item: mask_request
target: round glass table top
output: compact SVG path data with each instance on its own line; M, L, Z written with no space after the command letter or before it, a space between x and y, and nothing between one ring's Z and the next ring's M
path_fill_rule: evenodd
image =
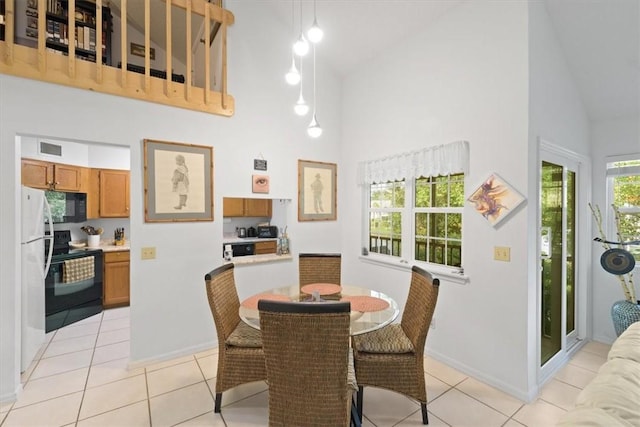
M342 300L351 302L351 335L356 335L372 331L383 327L395 320L399 312L397 303L390 297L383 293L365 288L353 286L341 286L339 292L325 295L321 291L329 288L323 284L318 284L319 291L314 291L313 295L301 292L300 285L295 285L277 288L258 293L242 301L239 311L239 315L244 322L256 329L260 329L259 314L257 307L257 301L261 299L302 302L316 304L326 301L337 301ZM314 286L305 285L305 290L308 290ZM331 288L332 291L338 290Z

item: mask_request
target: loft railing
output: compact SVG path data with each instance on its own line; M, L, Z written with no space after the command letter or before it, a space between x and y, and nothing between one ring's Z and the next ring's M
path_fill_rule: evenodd
M121 63L119 68L102 63L100 52L103 41L103 31L111 31L111 28L103 28L103 10L104 0L95 0L95 63L75 57L81 50L73 40L78 27L75 13L67 13L66 27L71 40L68 44L66 55L56 54L47 48L47 9L52 0L37 0L37 41L37 47L30 47L15 43L15 4L26 0L4 0L4 40L0 40L0 69L1 73L141 100L231 117L234 112L234 99L227 91L227 27L235 22L233 14L222 7L222 0L215 0L211 3L205 0L161 0L165 5L166 60L164 78L158 78L151 67L151 45L150 34L151 0L128 0L138 2L144 1L144 74L141 67L128 66L127 55L128 49L127 0L120 0L121 24L120 39ZM185 28L186 77L184 83L173 81L172 11L174 7L184 9L186 18ZM192 22L195 15L202 17L204 28L200 42L204 43L204 71L204 87L194 86L191 70L194 65L192 31ZM212 84L211 46L214 37L220 37L220 77L220 84ZM69 11L76 11L76 0L63 0ZM130 71L129 68L137 68L138 72Z

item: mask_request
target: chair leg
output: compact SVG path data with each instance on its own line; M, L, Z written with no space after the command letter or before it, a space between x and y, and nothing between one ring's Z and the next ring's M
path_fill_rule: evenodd
M358 414L358 411L357 406L355 400L352 399L351 412L351 425L354 427L362 427L361 418Z
M222 393L216 393L215 400L214 412L216 413L220 413L221 411L221 405Z
M363 386L359 386L357 394L357 407L358 417L361 421L363 418Z
M428 420L427 407L426 403L421 403L422 417L423 423L424 425L428 425Z

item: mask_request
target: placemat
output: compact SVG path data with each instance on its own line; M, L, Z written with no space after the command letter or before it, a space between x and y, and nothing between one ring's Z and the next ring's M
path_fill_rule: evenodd
M351 304L351 311L366 312L380 311L385 309L389 306L388 302L382 299L374 297L368 296L346 296L342 298L341 297L341 301L349 301Z
M327 283L315 283L311 284L308 284L301 287L301 292L311 295L315 290L321 295L328 295L335 294L341 292L342 288L340 285Z
M262 294L254 295L242 301L241 306L252 309L258 309L258 301L261 299L273 301L291 301L291 298L285 295L264 293Z

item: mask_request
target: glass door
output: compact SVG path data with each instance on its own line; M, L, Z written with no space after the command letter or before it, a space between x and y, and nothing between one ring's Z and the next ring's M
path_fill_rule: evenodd
M570 347L577 338L576 325L577 308L576 303L576 198L577 165L571 165L561 159L551 159L543 151L541 164L540 201L540 261L541 265L540 284L541 297L540 354L541 366L544 365L556 355Z

